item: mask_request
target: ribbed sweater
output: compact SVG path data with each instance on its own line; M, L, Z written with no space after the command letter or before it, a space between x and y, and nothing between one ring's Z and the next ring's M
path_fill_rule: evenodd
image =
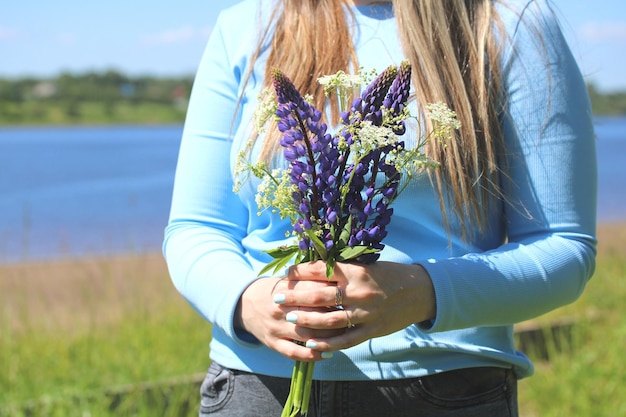
M408 378L464 367L489 366L513 368L520 379L533 373L532 361L514 348L513 325L577 300L595 269L596 173L595 142L590 105L581 73L564 39L557 20L545 0L527 1L517 0L499 8L504 25L506 46L501 59L504 105L501 118L510 180L503 181L507 201L493 208L487 231L474 230L470 220L469 239L462 239L457 222L451 221L449 237L434 186L426 175L411 183L396 201L381 260L422 265L431 276L436 296L436 318L427 326L416 324L386 336L375 338L340 352L316 365L314 378L326 380L348 380ZM250 180L236 195L232 190L235 155L249 140L252 120L264 74L267 48L250 69L252 51L257 44L258 28L268 20L271 0L246 0L220 13L198 69L190 101L179 154L169 223L165 229L164 252L174 285L196 311L212 325L201 331L211 331L210 358L229 368L290 378L293 362L258 342L253 336L234 327L233 318L238 299L249 284L258 278L258 270L271 259L263 251L290 242L285 236L291 225L267 210L260 215L255 201L256 183ZM404 59L391 4L354 7L354 41L360 66L379 71ZM244 78L251 69L251 76L244 89ZM410 148L411 130L404 136Z

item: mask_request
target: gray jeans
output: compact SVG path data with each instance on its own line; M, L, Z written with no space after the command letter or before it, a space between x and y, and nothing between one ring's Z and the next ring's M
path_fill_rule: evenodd
M471 417L518 417L517 398L517 381L512 371L499 368L471 368L419 378L394 380L346 381L314 381L308 417L383 417L387 416L402 417L452 417L456 416ZM264 376L224 368L213 362L201 387L200 417L210 416L221 417L279 417L289 389L289 379Z

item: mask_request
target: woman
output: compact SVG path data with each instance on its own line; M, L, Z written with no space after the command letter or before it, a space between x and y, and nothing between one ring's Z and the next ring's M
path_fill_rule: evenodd
M197 73L183 136L164 251L175 287L212 326L211 365L202 389L201 415L238 416L279 416L288 392L293 360L316 361L310 416L517 416L516 380L533 374L532 362L513 347L512 324L535 317L577 299L595 268L596 152L590 107L582 78L546 0L400 0L389 2L334 0L247 0L221 13ZM322 261L289 267L285 277L257 277L269 258L263 251L290 242L284 235L290 224L267 211L257 216L254 182L233 193L233 165L239 151L253 138L252 159L276 160L278 133L255 134L251 123L259 92L270 83L270 70L278 67L302 91L314 94L318 109L325 98L315 79L322 75L358 68L382 70L406 59L412 64L415 98L410 107L417 115L426 103L442 101L456 111L462 126L453 141L427 143L427 154L442 166L410 185L398 199L379 262L372 264L338 263L329 283ZM418 134L409 129L405 136L408 147ZM326 309L338 303L344 310Z

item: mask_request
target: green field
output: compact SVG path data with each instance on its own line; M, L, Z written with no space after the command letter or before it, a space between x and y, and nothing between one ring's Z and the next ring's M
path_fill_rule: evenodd
M138 255L0 266L0 416L93 416L197 416L198 379L208 365L209 325L202 321L180 297L170 283L164 262L159 254ZM548 326L565 318L574 320L570 349L560 350L548 343L549 360L536 359L537 375L519 382L521 416L626 416L626 326L623 302L626 298L626 226L610 225L600 229L600 249L596 274L580 301L541 318L539 322Z

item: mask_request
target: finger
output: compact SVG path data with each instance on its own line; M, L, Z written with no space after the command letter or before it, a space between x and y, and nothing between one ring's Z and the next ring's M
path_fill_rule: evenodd
M325 288L331 285L337 285L333 282L329 282L328 280L323 281L311 280L290 280L287 275L283 277L280 277L274 286L272 292L273 293L289 290L310 290L314 289Z
M293 332L293 339L300 341L303 343L307 340L320 338L323 339L333 337L341 334L345 332L345 328L341 328L329 329L326 328L322 329L317 329L309 328L298 325L295 325Z
M276 304L288 306L313 307L337 307L342 305L345 300L345 292L336 286L327 284L321 287L302 289L304 287L297 287L291 290L282 290L274 294L273 299Z
M321 338L315 337L310 339L305 342L305 346L320 351L332 351L344 349L354 346L373 337L369 325L365 324L358 325L354 323L349 311L343 311L345 314L344 324L345 326L344 330L341 334L335 335L325 338Z
M332 352L328 351L322 351L309 348L303 344L299 344L290 340L282 339L278 339L272 349L293 360L304 361L310 362L311 361L317 361L332 358Z
M307 311L299 309L288 311L281 317L282 324L276 327L272 335L276 338L299 341L303 342L311 338L326 338L338 335L345 331L344 326L332 326L334 327L324 326L308 327L301 324L303 322L307 322L310 320L299 320L298 318L310 313L319 315L319 312Z
M344 333L327 338L314 338L310 339L305 342L305 347L321 352L330 352L349 348L369 339L370 339L369 330L368 332L367 325L346 330Z
M322 261L315 261L313 262L309 262L293 265L289 267L287 276L289 280L300 281L298 280L315 281L324 281L329 282L330 280L326 275L326 263Z
M295 324L299 327L310 329L323 330L333 329L345 331L347 329L355 327L356 325L350 311L341 309L341 310L334 309L330 311L325 311L311 310L307 311L303 310L291 311L286 314L285 319L289 322Z

